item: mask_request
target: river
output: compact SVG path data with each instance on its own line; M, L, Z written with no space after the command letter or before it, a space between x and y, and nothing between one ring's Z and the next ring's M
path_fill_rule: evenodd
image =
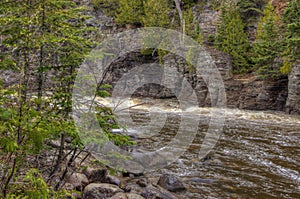
M186 184L188 191L180 194L188 198L300 198L300 117L288 115L280 112L264 111L253 111L233 109L225 109L226 115L222 133L217 143L211 152L205 158L199 159L198 154L201 148L202 143L209 125L211 108L194 108L189 109L187 114L191 122L187 125L193 125L199 120L197 135L185 152L176 159L176 161L166 167L158 169L153 172L145 173L148 178L159 176L163 173L172 173L178 175L182 181ZM165 146L175 137L179 128L180 122L187 115L182 114L179 103L175 100L132 99L130 106L134 105L129 110L129 118L127 114L118 113L119 118L121 123L127 126L130 135L134 137L138 144L136 148L141 151L153 151ZM159 132L147 131L143 132L143 128L150 125L154 126L156 125L151 123L151 118L159 118L163 115L167 118L162 128L158 126ZM128 123L129 120L133 121Z

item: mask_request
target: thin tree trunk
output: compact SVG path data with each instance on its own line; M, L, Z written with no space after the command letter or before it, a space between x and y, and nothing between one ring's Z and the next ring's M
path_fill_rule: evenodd
M40 101L42 97L43 82L44 70L43 72L44 54L44 47L45 46L41 45L40 50L40 56L39 63L38 76L37 80L38 84L38 95L39 103L37 105L37 110L39 111L41 107L41 101ZM42 20L41 33L42 35L44 30L45 24L45 8L43 3L42 7L43 11L42 12Z
M65 133L61 133L61 140L60 144L59 153L57 157L57 161L55 166L53 170L50 174L50 176L49 174L50 180L56 172L58 170L61 163L63 161L64 151L65 145L64 147L65 141Z
M14 157L12 168L10 175L8 177L6 182L5 183L4 189L3 190L3 194L4 198L6 197L8 190L9 184L14 175L16 166L17 158L18 157Z
M177 11L178 11L181 23L182 23L183 19L183 16L182 11L180 5L180 0L174 0L176 7Z
M177 10L179 14L181 27L182 29L183 38L182 38L184 41L185 27L185 22L183 18L183 15L180 4L180 0L174 0L176 7Z

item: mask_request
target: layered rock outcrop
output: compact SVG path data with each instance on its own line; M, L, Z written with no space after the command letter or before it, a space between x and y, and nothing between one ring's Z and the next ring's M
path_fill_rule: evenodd
M300 114L300 64L294 66L290 74L289 75L288 92L288 96L286 104L286 112L289 113L296 113Z

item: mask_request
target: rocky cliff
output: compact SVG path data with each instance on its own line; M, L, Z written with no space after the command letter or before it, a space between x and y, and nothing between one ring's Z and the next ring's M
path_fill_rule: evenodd
M235 108L257 110L274 110L283 111L286 109L289 113L297 112L298 108L299 96L296 91L299 86L299 76L297 76L299 69L295 67L289 78L285 77L282 77L275 80L262 80L254 75L242 76L232 76L232 65L230 56L212 47L211 46L211 42L208 41L208 36L216 34L216 24L219 13L208 6L202 8L201 14L194 12L195 16L195 21L199 24L204 35L204 41L205 49L211 56L223 78L227 97L227 106L231 108ZM210 106L210 96L206 84L201 77L197 78L195 73L190 71L185 60L176 56L170 54L164 57L164 64L168 67L173 67L185 77L192 86L196 93L199 101L199 106ZM106 83L115 84L118 80L121 77L133 68L145 63L158 62L157 57L142 56L138 51L129 54L125 57L120 59L111 66L111 71L106 78ZM163 98L175 97L175 94L171 90L155 84L148 84L138 89L134 94L135 97L141 96ZM182 82L175 83L180 86ZM138 81L142 81L140 78Z
M233 76L231 72L232 68L231 67L230 57L224 53L211 48L206 48L212 57L223 78L225 88L227 97L227 106L231 108L235 108L255 110L275 110L282 111L285 109L285 105L288 94L288 79L285 77L279 78L275 80L262 80L254 75L242 76ZM164 57L164 67L176 68L176 71L183 75L182 77L186 78L196 93L198 98L199 106L211 106L210 94L206 84L202 77L198 77L193 71L189 70L187 62L183 58L170 54ZM113 63L108 74L105 78L105 82L113 85L114 86L122 76L128 73L132 69L140 66L146 63L157 62L157 57L145 56L142 55L138 52L134 52L121 59L117 62ZM167 98L177 97L173 91L157 84L146 84L135 91L133 95L135 97L144 97ZM290 94L290 106L294 107L299 97ZM173 85L178 85L178 87L182 87L183 81L181 78L177 78ZM135 77L136 82L143 82L145 77L143 75ZM295 93L291 89L300 87L295 86L290 86L290 92ZM130 83L122 89L129 89L125 87L130 85ZM155 75L155 70L151 72Z
M294 65L294 66L290 74L289 74L288 93L288 97L286 103L286 112L289 113L296 113L300 114L300 65Z

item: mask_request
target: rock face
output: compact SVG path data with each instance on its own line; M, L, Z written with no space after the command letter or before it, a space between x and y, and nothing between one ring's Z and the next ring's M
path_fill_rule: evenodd
M92 183L88 185L87 185L84 190L83 193L83 198L88 199L105 199L111 197L117 193L121 192L125 192L117 186L115 185L104 183Z
M143 64L147 64L157 62L157 57L149 57L142 55L138 52L133 52L126 55L126 58L122 58L117 62L112 64L110 71L106 76L104 82L115 86L118 82L118 85L122 85L122 90L128 90L137 84L144 82L162 82L168 85L168 88L154 83L145 85L138 88L133 94L134 97L144 97L167 98L176 97L176 92L185 87L185 80L187 81L196 93L200 107L210 103L209 95L207 86L201 76L197 76L195 71L189 68L187 61L183 58L170 53L163 58L164 63L161 67L161 74L159 74L157 67L151 66L142 71L134 73L131 71L135 70L139 70L138 68L143 66ZM232 67L230 57L223 52L207 47L205 50L212 56L219 71L224 79L228 79L232 77L231 71ZM120 78L131 73L133 74L122 83L120 84Z
M300 114L300 64L294 66L289 76L288 92L288 96L286 106L286 112L289 113L296 113Z
M215 63L222 77L226 91L227 99L227 107L234 108L256 110L276 110L280 111L284 110L288 92L288 81L287 77L282 77L275 80L262 80L254 76L243 77L241 78L232 76L232 65L229 56L224 53L212 48L207 47L206 50L211 56ZM155 84L147 84L137 89L132 96L136 97L172 98L177 96L173 90L180 90L180 88L184 88L183 79L186 79L196 93L198 100L198 105L201 107L207 107L211 106L210 94L204 79L193 71L189 69L186 60L173 54L169 54L164 57L164 67L174 71L170 73L163 77L162 82L167 81L169 86L173 84L174 88L170 87L168 88ZM113 64L111 71L106 77L106 83L112 84L114 86L122 76L130 72L133 68L138 67L144 62L155 62L154 58L147 58L137 52L130 54L119 62ZM137 75L129 79L130 81L122 83L122 90L126 90L129 89L137 83L147 81L152 78L154 79L157 74L157 68L153 67L150 67L140 73L147 74L147 78L145 75ZM294 107L297 101L297 88L299 88L296 80L298 75L291 75L294 77L290 77L290 95L289 107ZM297 67L292 74L296 74ZM171 76L176 73L175 77ZM162 71L167 69L162 68Z
M193 8L194 12L194 18L196 22L198 22L201 28L204 39L204 41L209 41L208 37L211 35L215 35L217 31L217 25L220 12L216 11L216 9L214 10L208 5L204 5L201 10L197 11L196 10L200 8L195 7ZM210 0L206 2L209 4L211 4ZM209 42L205 44L210 44Z
M148 186L144 188L141 195L145 198L148 199L177 199L177 197L173 195L173 194L168 191L163 189L160 187L155 187L151 185L148 185Z
M182 191L186 190L186 188L182 182L181 182L177 176L170 174L165 174L161 176L158 182L158 186L159 185L164 188L168 190L173 192Z
M117 83L121 84L118 82L123 75L131 73L128 78L124 79L124 83L122 83L122 90L128 90L134 86L142 82L147 82L151 81L151 78L162 78L156 75L157 71L148 66L147 71L130 71L135 68L139 70L137 67L143 66L145 64L152 63L156 61L150 56L145 56L137 52L132 52L128 54L124 58L120 58L118 62L113 63L110 69L110 72L106 75L104 79L104 83L110 84L114 87ZM164 98L175 97L174 93L168 89L158 85L159 84L147 84L140 87L133 93L133 96L144 96L153 97Z
M288 79L284 77L274 80L260 80L255 77L249 77L242 79L231 79L224 82L225 84L227 99L227 106L231 108L247 109L254 110L273 110L282 111L284 108L287 95L288 87L287 89Z

